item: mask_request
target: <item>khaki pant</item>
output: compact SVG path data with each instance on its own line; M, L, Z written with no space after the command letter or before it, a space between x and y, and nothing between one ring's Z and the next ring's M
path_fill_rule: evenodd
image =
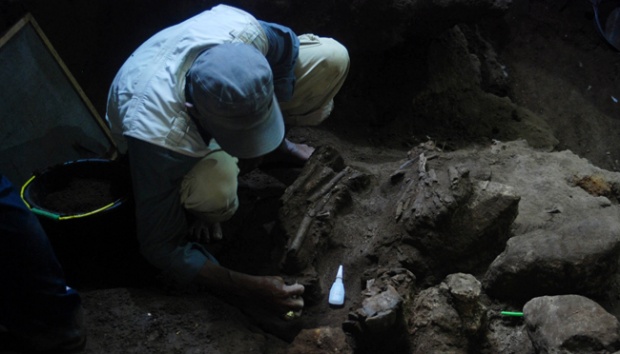
M288 102L280 102L280 107L283 113L286 124L292 126L317 125L328 117L333 107L333 99L341 87L348 73L349 67L349 57L346 48L332 38L322 38L311 34L299 35L300 45L299 55L295 68L296 83L292 99ZM187 210L211 223L228 220L238 209L237 186L237 179L239 171L237 164L238 160L222 150L213 139L209 147L211 152L196 164L183 179L181 186L181 203Z

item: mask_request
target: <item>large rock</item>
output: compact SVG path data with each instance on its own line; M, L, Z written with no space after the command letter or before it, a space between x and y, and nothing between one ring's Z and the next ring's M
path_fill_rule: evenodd
M519 196L508 186L493 182L472 180L467 169L457 165L445 164L443 158L430 159L422 153L417 157L418 163L413 166L409 179L397 203L397 216L403 224L413 245L417 247L432 259L436 272L445 274L459 270L470 272L478 266L489 264L503 248L510 234L510 227L517 215Z
M485 316L485 308L480 301L481 285L473 276L468 274L459 273L447 276L442 283L437 286L425 289L418 294L411 305L411 316L408 320L411 336L411 353L421 354L426 353L468 353L468 349L477 336L484 324Z
M522 317L515 317L503 316L497 312L489 311L489 318L486 330L480 344L480 353L489 354L505 353L516 354L535 354L535 350L531 341Z
M618 196L617 187L620 183L620 173L601 169L570 151L545 152L534 148L524 140L507 142L497 141L486 149L463 149L450 154L451 161L459 161L470 169L472 178L492 181L511 186L516 194L520 196L518 215L512 227L513 235L521 235L540 229L547 230L557 230L561 228L575 228L583 219L598 218L601 223L609 221L620 220L620 210L617 206ZM610 186L606 188L593 188L585 181L599 181L595 184Z
M609 286L609 282L617 271L620 248L620 225L616 219L602 218L590 218L554 231L538 230L522 235L510 239L504 252L496 258L489 268L484 279L485 289L489 294L498 298L518 300L522 301L536 296L564 294L571 293L589 295L601 295Z
M564 296L541 297L530 300L524 307L523 312L528 331L537 353L588 354L595 354L612 353L620 349L620 324L616 317L607 312L597 303L587 298L576 295L562 295Z
M389 271L379 270L376 278L368 279L363 293L364 297L360 307L349 313L347 321L343 324L343 328L354 340L356 352L361 353L393 352L398 353L407 351L408 343L408 332L405 320L404 309L410 300L415 282L415 276L410 272L404 269L394 269Z

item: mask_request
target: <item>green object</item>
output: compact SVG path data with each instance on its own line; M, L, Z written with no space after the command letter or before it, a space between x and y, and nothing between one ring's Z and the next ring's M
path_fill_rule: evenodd
M501 315L507 316L518 317L523 317L523 312L517 312L505 311L501 311Z
M43 210L36 208L31 208L32 212L36 214L44 216L50 218L54 220L58 220L60 217L59 215Z

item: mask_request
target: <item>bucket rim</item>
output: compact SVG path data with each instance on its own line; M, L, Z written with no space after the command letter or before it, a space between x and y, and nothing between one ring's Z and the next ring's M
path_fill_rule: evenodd
M68 161L51 166L33 174L22 186L20 190L20 197L27 207L35 214L40 215L55 220L66 220L82 218L114 209L124 203L129 198L125 197L119 198L112 202L106 205L94 210L82 213L74 214L63 214L54 212L33 206L27 200L26 195L28 188L35 179L46 172L59 167L82 162L95 162L110 163L115 162L115 160L102 158L89 158L87 159L80 159Z

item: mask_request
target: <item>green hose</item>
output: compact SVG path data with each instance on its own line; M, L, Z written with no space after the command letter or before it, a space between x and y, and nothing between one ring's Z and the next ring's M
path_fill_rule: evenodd
M36 214L50 218L54 220L58 220L60 217L60 215L56 214L43 210L36 208L31 208L31 211Z

